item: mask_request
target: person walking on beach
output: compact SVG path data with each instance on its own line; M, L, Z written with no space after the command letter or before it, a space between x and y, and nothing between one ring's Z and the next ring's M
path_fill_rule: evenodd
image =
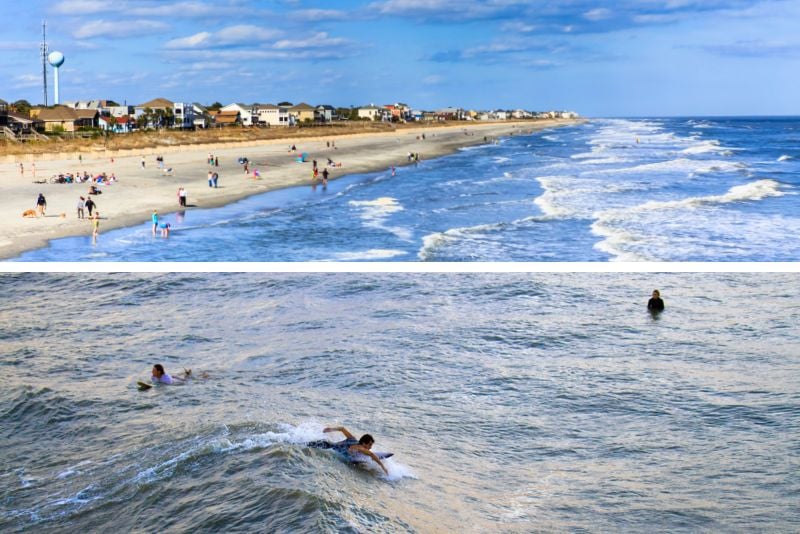
M214 160L214 165L215 167L219 167L219 159L217 155Z
M97 206L91 198L88 198L85 203L85 207L88 212L89 217L92 217L93 210Z
M20 170L20 174L23 178L24 176L24 166L22 162L21 161L19 165Z
M141 159L141 168L144 169L146 168L146 163L145 158L142 154Z
M47 204L44 196L41 192L38 196L36 203L37 215L44 217L45 215Z
M80 196L79 199L77 206L77 217L80 219L84 219L85 198L82 196Z
M186 207L186 190L182 187L180 187L177 193L179 204L182 207Z
M153 212L151 216L152 226L152 233L155 237L158 227L158 219L159 221L158 215L156 210L153 210Z
M214 172L212 176L213 187L216 188L218 187L218 182L219 176L217 172Z
M244 163L244 172L245 174L249 174L249 163L250 162L246 161Z
M209 187L212 187L213 185L212 176L213 178L213 173L210 169L207 174L208 183Z

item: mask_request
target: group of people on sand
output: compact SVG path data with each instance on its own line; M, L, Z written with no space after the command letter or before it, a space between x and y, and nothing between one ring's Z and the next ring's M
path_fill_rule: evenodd
M327 427L323 429L323 433L340 432L345 436L344 440L336 442L325 440L319 440L306 443L308 447L333 450L351 461L355 460L359 454L370 458L388 475L388 471L381 459L371 449L375 442L374 438L369 434L364 434L358 439L343 426ZM191 369L184 369L183 376L173 376L166 372L163 364L156 363L151 370L151 385L180 385L184 384L193 377ZM148 385L140 382L139 385L140 389L149 389ZM208 378L209 374L204 372L198 378Z
M78 172L74 173L60 173L52 176L50 182L55 183L69 184L76 183L85 183L89 182L93 183L110 185L116 182L117 178L113 172L109 175L105 172L95 175L90 175L87 171L83 171L83 173Z

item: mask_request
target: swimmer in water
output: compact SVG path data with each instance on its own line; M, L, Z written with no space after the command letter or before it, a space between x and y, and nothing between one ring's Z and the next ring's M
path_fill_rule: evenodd
M647 305L648 310L652 313L656 313L664 311L665 306L663 301L660 297L660 293L657 289L653 291L651 300L650 298Z
M341 427L327 427L322 430L326 433L338 431L345 435L345 440L334 443L324 440L320 440L308 443L308 447L327 449L332 449L339 453L352 459L354 455L360 453L369 457L377 463L388 476L388 471L380 459L370 450L375 440L370 434L363 434L360 439L356 439L346 428Z

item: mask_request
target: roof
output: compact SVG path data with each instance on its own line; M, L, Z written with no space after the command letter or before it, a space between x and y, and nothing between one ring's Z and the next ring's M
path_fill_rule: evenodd
M28 115L21 113L17 112L9 111L7 116L17 122L24 123L32 123L36 122L35 120L30 118Z
M265 109L269 110L280 109L279 106L277 106L273 104L257 104L256 109L260 110Z
M76 119L94 119L98 115L98 111L95 109L77 109L79 110L74 110L76 115L77 115Z
M172 108L174 103L171 101L164 98L157 98L139 105L138 107L143 108L148 107L153 109L158 108Z
M38 117L40 121L49 122L75 121L78 117L76 111L70 108L63 106L56 106L53 108L45 108L41 110Z
M236 123L239 118L239 111L221 111L216 114L215 118L215 122L219 124L225 124L229 123L231 124Z
M290 108L289 107L290 111L313 111L315 108L306 103L300 103L296 105L295 105Z

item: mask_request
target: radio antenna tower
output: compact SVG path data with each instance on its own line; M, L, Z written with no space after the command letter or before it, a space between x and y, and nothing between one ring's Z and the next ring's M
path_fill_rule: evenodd
M47 65L48 47L46 41L46 21L42 20L42 42L40 48L41 48L42 70L43 80L43 84L44 106L47 107L48 105L48 97L47 74Z

